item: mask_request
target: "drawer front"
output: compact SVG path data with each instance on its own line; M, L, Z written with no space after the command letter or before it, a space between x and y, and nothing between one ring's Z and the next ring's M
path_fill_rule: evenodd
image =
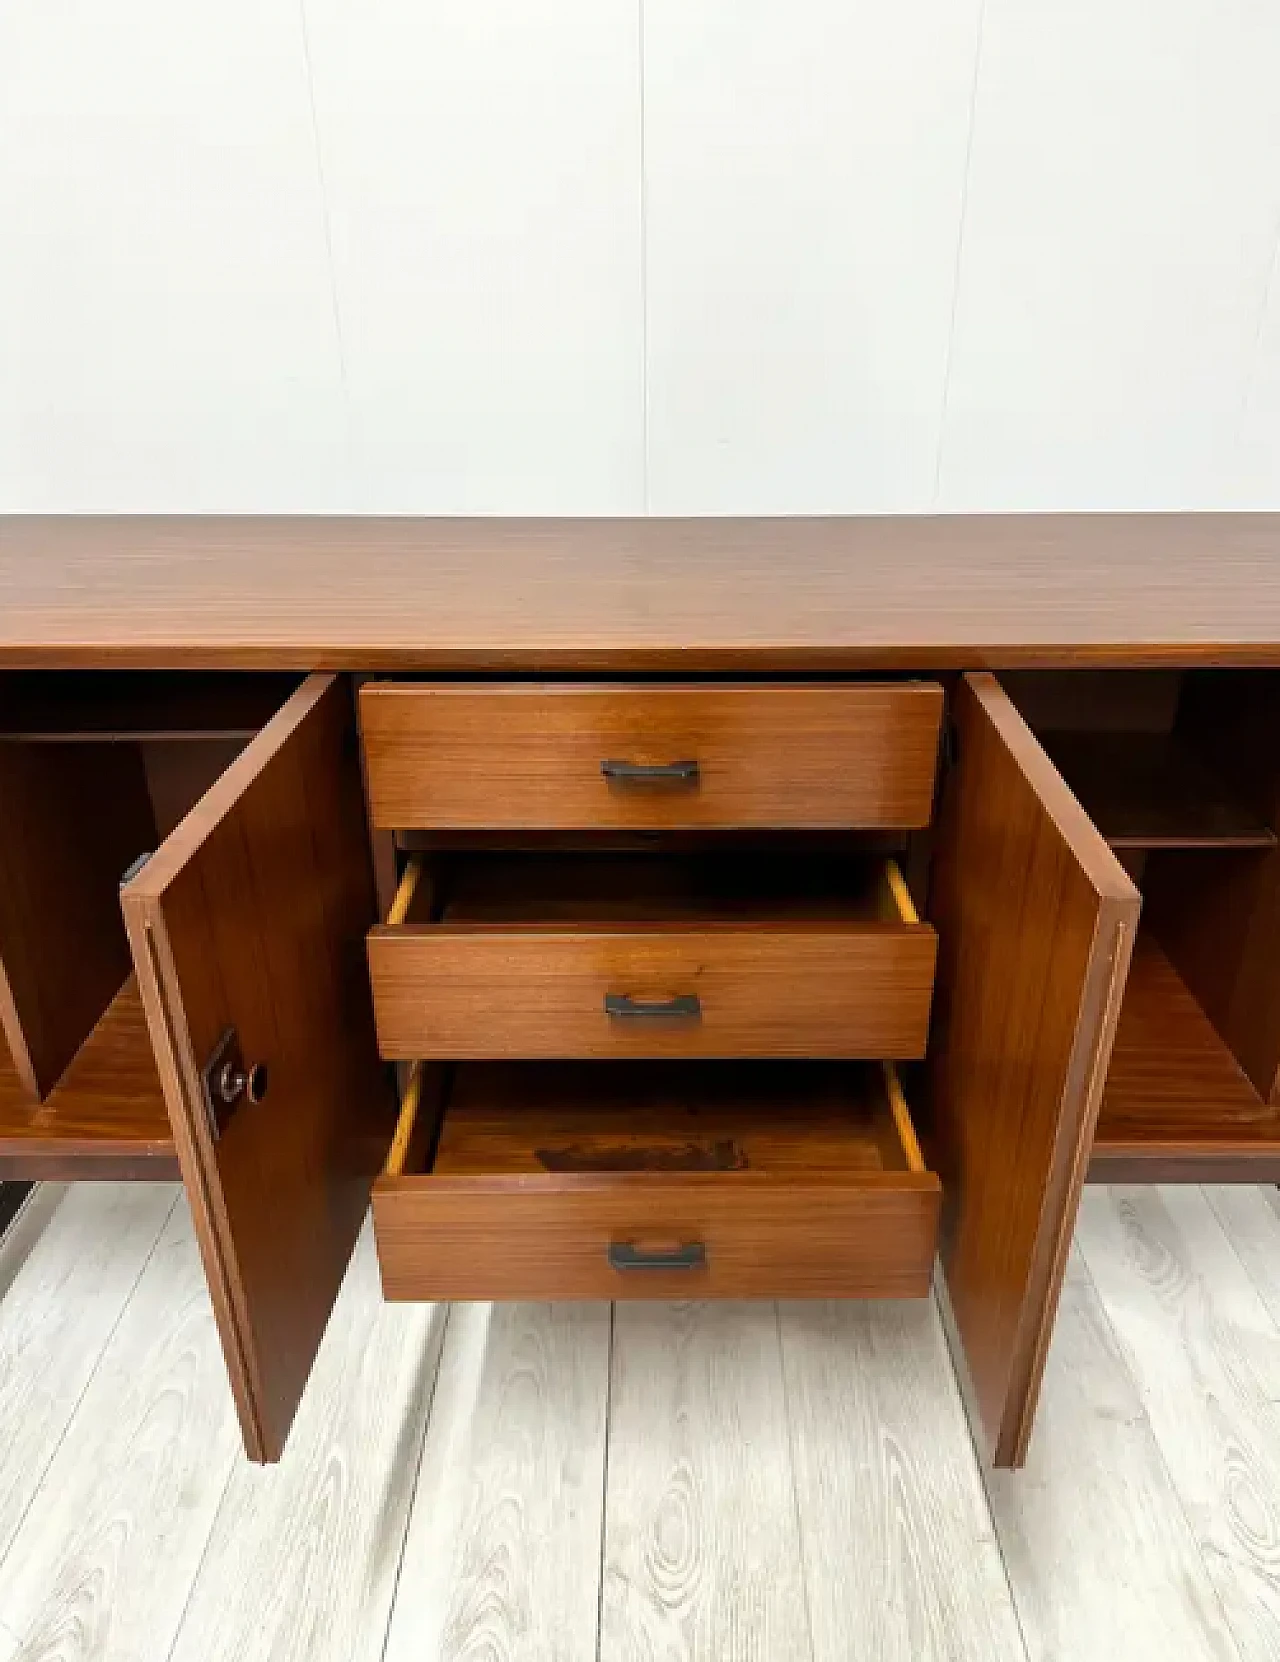
M474 688L391 683L366 686L361 693L362 722L373 823L386 829L635 828L917 828L930 822L943 693L937 684L589 686L517 685Z
M380 1046L387 1059L491 1057L665 1057L801 1056L915 1058L924 1054L936 956L936 935L927 924L902 925L611 929L380 927L369 936L369 957Z
M940 1199L938 1180L930 1173L904 1173L845 1180L681 1174L665 1179L627 1174L602 1177L382 1178L375 1188L373 1210L385 1295L388 1300L698 1298L721 1297L924 1297L929 1292ZM678 1259L685 1267L659 1267Z

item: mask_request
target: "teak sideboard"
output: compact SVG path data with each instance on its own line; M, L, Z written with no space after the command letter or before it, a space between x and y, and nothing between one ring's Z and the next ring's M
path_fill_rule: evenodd
M0 526L0 1178L184 1180L249 1456L279 1458L369 1200L388 1299L921 1297L937 1286L982 1448L997 1465L1023 1461L1083 1181L1280 1181L1280 515L661 521L9 518Z

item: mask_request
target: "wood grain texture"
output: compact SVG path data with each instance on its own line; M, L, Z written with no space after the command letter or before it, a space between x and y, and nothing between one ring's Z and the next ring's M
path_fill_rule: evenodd
M0 1247L0 1422L10 1431L0 1442L0 1565L7 1553L112 1334L174 1206L174 1189L155 1185L76 1185L66 1190L36 1243L11 1236Z
M485 688L372 683L361 689L361 713L373 822L385 828L708 828L719 827L914 828L929 823L943 691L932 684L604 686L513 684ZM609 759L649 765L696 761L696 782L654 785L611 781L600 769Z
M1227 1619L1244 1657L1269 1657L1280 1649L1280 1356L1280 1333L1199 1188L1175 1187L1164 1189L1090 1189L1081 1208L1079 1245L1142 1398L1184 1513L1200 1546Z
M909 1297L927 1293L940 1200L935 1177L911 1171L876 1068L767 1064L683 1067L662 1062L624 1070L584 1063L563 1066L470 1064L458 1068L432 1175L383 1176L374 1188L374 1220L387 1298L580 1298L792 1296ZM579 1148L617 1142L612 1125L630 1148L641 1139L648 1151L641 1166L620 1165L616 1146L601 1169L551 1171L535 1151L548 1136L573 1135ZM617 1271L607 1260L613 1242L668 1249L696 1241L706 1248L706 1263L692 1270ZM740 1170L675 1169L661 1160L662 1146L714 1143L721 1129L751 1164Z
M132 746L35 746L0 742L0 1017L18 1074L31 1096L47 1095L130 973L129 951L118 903L119 879L137 856L154 848L155 826L140 755Z
M982 1419L981 1439L997 1465L1018 1464L1024 1456L1074 1215L1094 1128L1139 908L1138 894L993 677L966 677L954 702L959 759L945 789L929 909L941 935L937 1011L929 1068L926 1148L945 1189L941 1253L953 1315Z
M902 1057L923 1053L937 943L930 925L905 921L882 860L720 851L687 856L533 855L459 857L437 863L438 881L415 889L406 924L381 926L369 936L369 958L381 1049L387 1057L824 1055ZM682 1018L616 1017L605 1011L610 994L648 1000L697 997L699 1010Z
M584 1662L596 1657L610 1334L610 1312L604 1304L531 1304L506 1306L460 1305L451 1311L387 1642L385 1662L455 1662L480 1657L505 1662L544 1657Z
M779 1318L796 1505L815 1658L834 1659L847 1654L852 1639L859 1654L887 1662L1020 1662L1024 1655L1004 1572L936 1311L931 1302L858 1305L830 1302L780 1305Z
M1232 1185L1205 1186L1204 1194L1219 1223L1243 1263L1274 1322L1280 1329L1280 1253L1276 1250L1280 1237L1280 1189L1270 1183L1264 1186ZM1280 1385L1276 1385L1275 1394L1280 1397Z
M595 1064L473 1064L457 1068L430 1170L438 1176L584 1170L679 1170L682 1155L722 1156L725 1171L797 1172L912 1170L878 1064L741 1063L690 1065L657 1062L623 1070ZM915 1142L908 1113L904 1131Z
M940 1196L933 1175L908 1171L876 1070L808 1069L802 1076L782 1066L681 1071L659 1063L620 1072L590 1063L560 1069L474 1064L459 1068L453 1095L464 1120L475 1125L454 1156L445 1109L442 1174L380 1177L374 1189L374 1218L386 1297L391 1298L630 1298L791 1296L908 1297L927 1293ZM732 1104L739 1099L756 1121L796 1114L790 1148L778 1131L764 1134L765 1167L736 1170L619 1169L563 1172L539 1170L520 1146L552 1119L562 1130L566 1106L578 1127L593 1103L599 1125L659 1125L669 1140L690 1116L673 1116L672 1106L706 1099L718 1123L735 1120ZM608 1261L608 1247L619 1242L642 1246L704 1245L706 1261L694 1269L618 1271ZM858 1135L837 1137L831 1113L845 1096Z
M936 1237L939 1195L936 1179L926 1174L872 1175L822 1180L739 1174L730 1186L719 1174L681 1173L662 1175L623 1173L610 1176L382 1179L375 1190L374 1209L385 1296L390 1300L582 1298L926 1297ZM698 1242L706 1249L706 1265L693 1270L615 1271L605 1255L613 1241L663 1249Z
M367 1229L356 1249L295 1425L286 1462L265 1470L236 1461L170 1657L179 1662L381 1662L400 1558L436 1377L445 1313L429 1306L389 1309L382 1304L371 1237Z
M350 690L331 677L308 680L248 747L122 894L146 1011L248 1448L255 1459L278 1458L366 1209L370 1179L381 1166L394 1124L391 1084L378 1060L362 960L362 938L374 914L374 896ZM268 1065L268 1090L259 1102L243 1101L215 1143L201 1095L200 1070L226 1028L236 1027L246 1062Z
M189 1215L183 1205L175 1208L3 1563L4 1619L21 1638L27 1655L108 1662L167 1662L193 1578L204 1553L218 1507L239 1450L233 1405L230 1401Z
M1237 1180L1259 1182L1280 1180L1280 1111L1264 1102L1156 942L1144 930L1139 933L1125 993L1090 1162L1089 1181L1172 1181Z
M1067 1272L1027 1464L1020 1473L990 1473L986 1486L1031 1662L1123 1655L1130 1662L1242 1662L1215 1587L1100 1299L1078 1253L1073 1253Z
M757 670L1209 662L1280 664L1280 516L1183 514L741 519L410 520L302 518L22 516L0 519L0 662L15 667L92 666L485 670Z
M179 1173L167 1108L135 978L130 976L49 1096L42 1103L30 1100L0 1056L0 1177L39 1180L131 1179L170 1180Z
M453 928L447 926L373 930L368 951L380 1049L386 1058L506 1056L540 1057L921 1056L926 1043L937 941L931 927L883 925L739 926L699 927ZM695 1020L609 1017L603 1003L609 994L659 1000L694 994L701 1008Z
M729 1655L739 1662L806 1662L812 1653L801 1558L776 1313L772 1303L617 1305L611 1376L600 1655L603 1662L659 1657L707 1662Z

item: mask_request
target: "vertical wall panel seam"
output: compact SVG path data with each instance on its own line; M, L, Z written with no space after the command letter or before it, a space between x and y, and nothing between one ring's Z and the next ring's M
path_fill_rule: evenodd
M951 378L971 178L971 172L985 30L986 0L978 0L974 45L973 69L954 264L950 316L943 366L941 396L939 407L932 506L936 511L940 497Z

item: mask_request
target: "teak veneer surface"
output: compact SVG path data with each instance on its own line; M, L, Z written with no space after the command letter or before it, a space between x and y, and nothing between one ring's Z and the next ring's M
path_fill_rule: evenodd
M0 1047L0 1179L46 1180L176 1178L178 1169L169 1119L136 982L131 975L47 1099L38 1103L23 1089L7 1052Z
M939 933L937 1013L930 1049L928 1154L944 1185L940 1253L953 1319L990 1450L997 1464L1020 1464L1025 1455L1117 1019L1141 897L994 677L979 673L960 682L954 703L957 759L944 791L929 909Z
M405 683L368 684L361 691L361 714L373 821L382 827L541 828L923 827L931 817L943 695L937 682L847 684L645 684L520 683L488 686ZM610 779L601 770L607 760L646 765L695 762L697 779L654 783Z
M877 1063L640 1063L623 1070L589 1063L472 1063L457 1069L458 1081L447 1104L432 1171L438 1175L630 1170L702 1170L795 1172L905 1170L908 1162L895 1132Z
M939 1203L938 1179L926 1171L910 1171L893 1127L880 1068L649 1064L620 1071L603 1064L463 1064L456 1069L436 1165L429 1174L381 1177L374 1189L374 1221L387 1298L530 1299L924 1297L929 1290ZM733 1125L746 1145L774 1164L735 1170L622 1169L549 1171L527 1166L519 1148L526 1132L588 1136L592 1108L600 1131L630 1123L672 1142L683 1103L703 1103L715 1134ZM611 1242L663 1250L696 1242L705 1248L706 1262L697 1268L619 1271L608 1262ZM471 1124L448 1146L450 1113Z
M847 1056L907 1058L923 1055L937 948L933 929L893 914L882 862L816 858L800 863L722 854L700 858L479 857L458 862L453 886L443 866L443 912L437 921L387 924L371 932L368 951L380 1047L388 1059L491 1057L621 1057ZM610 1016L604 1000L611 993L648 1001L697 996L701 1008L695 1017ZM420 884L412 905L425 904Z
M121 898L148 1022L247 1448L256 1459L278 1459L367 1208L369 1185L384 1159L395 1120L388 1074L378 1061L362 944L376 907L350 688L336 677L316 676L301 685L124 889ZM201 1087L201 1069L229 1027L237 1030L245 1064L266 1066L266 1093L238 1103L218 1138L213 1134Z
M470 519L21 516L0 517L0 665L44 667L632 670L931 668L1102 663L1280 663L1280 516L1267 514L1047 515L741 519Z
M1089 1176L1093 1181L1170 1180L1210 1181L1246 1161L1267 1161L1268 1168L1257 1167L1256 1182L1280 1178L1280 1111L1263 1100L1155 940L1143 932L1135 946L1093 1150Z

